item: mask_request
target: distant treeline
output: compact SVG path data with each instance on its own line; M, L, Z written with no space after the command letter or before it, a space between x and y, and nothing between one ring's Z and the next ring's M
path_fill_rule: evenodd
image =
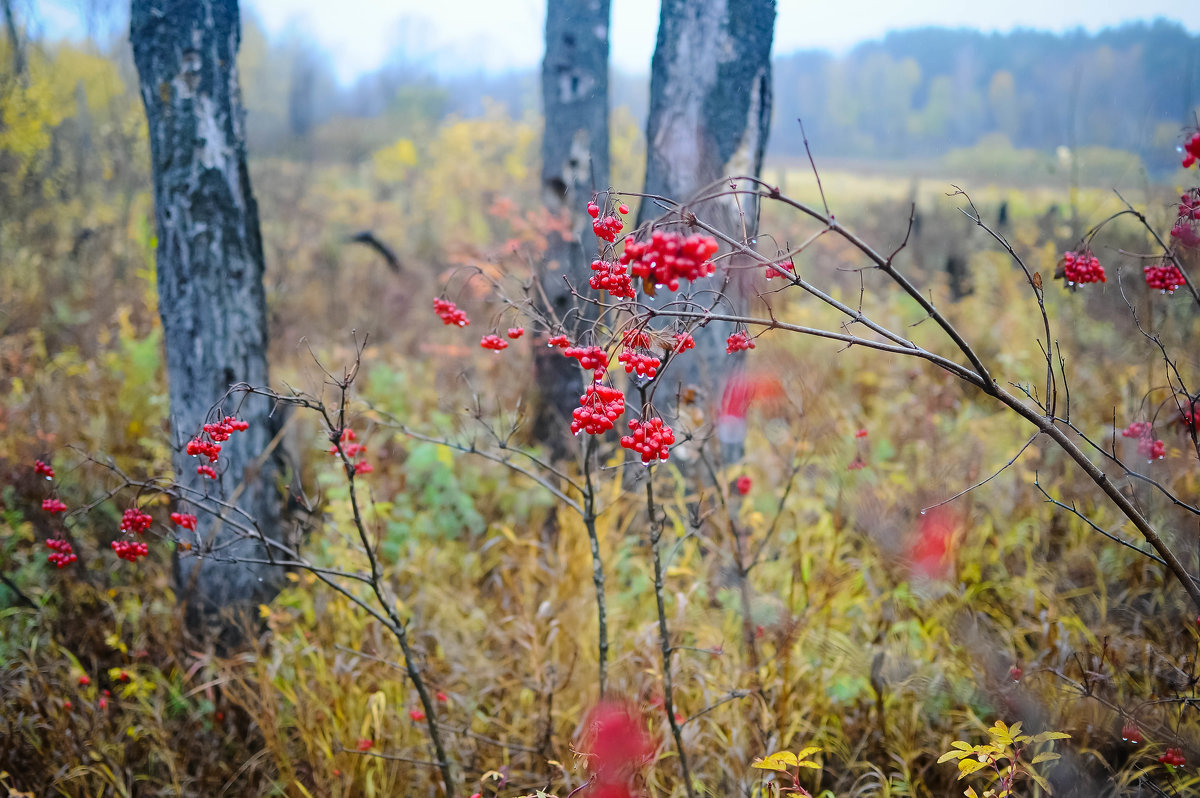
M882 159L923 158L980 145L985 152L1004 139L1013 147L1052 154L1061 147L1118 149L1137 154L1152 172L1171 169L1182 128L1195 123L1200 97L1200 36L1190 35L1180 24L1160 21L1127 25L1093 34L1080 31L1059 35L1025 29L1006 34L934 28L896 32L837 56L818 50L779 55L774 60L775 107L768 156L801 156L804 150L797 118L802 118L811 144L824 156ZM270 41L252 19L247 20L241 66L250 118L252 152L279 151L319 127L350 117L388 141L451 115L478 116L490 102L503 105L514 118L536 116L540 100L536 70L503 75L437 76L398 56L394 62L346 87L338 86L331 67L312 43L294 36ZM611 89L613 107L626 106L641 125L646 113L648 74L614 74ZM363 156L381 142L363 142Z
M1080 31L1057 35L1023 29L1009 34L984 34L977 31L927 28L889 34L882 40L862 44L843 57L808 50L778 57L774 61L775 109L770 148L775 155L802 155L803 144L796 118L802 118L811 143L826 155L900 157L930 155L973 146L985 137L1003 134L1016 148L1105 147L1135 152L1153 170L1174 165L1174 147L1184 126L1194 125L1200 98L1200 40L1177 24L1159 20L1151 24L1130 24L1093 35Z

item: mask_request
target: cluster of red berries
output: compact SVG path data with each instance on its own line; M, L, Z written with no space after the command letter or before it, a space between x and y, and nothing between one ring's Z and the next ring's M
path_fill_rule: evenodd
M786 279L786 275L780 272L786 272L792 275L796 274L793 260L788 260L772 264L766 265L766 279L770 280L777 278Z
M580 398L580 407L574 410L570 428L573 435L577 435L583 432L594 435L601 434L614 428L614 422L625 411L625 397L621 391L597 382L588 386L585 393Z
M1106 282L1106 275L1103 267L1096 256L1089 251L1084 250L1077 252L1065 252L1064 257L1064 274L1068 285L1102 282Z
M111 546L113 550L119 558L132 562L136 562L140 557L144 557L148 555L148 548L145 543L138 541L130 541L118 540L112 542Z
M197 523L198 519L195 515L176 512L170 513L170 518L173 523L183 528L195 531L197 527Z
M54 479L54 471L51 466L39 459L35 461L34 468L36 474L43 476L48 480Z
M348 459L352 460L366 453L367 449L366 445L357 443L357 436L353 429L346 427L341 431L340 436L336 433L330 433L330 440L336 439L340 442L342 451ZM358 475L372 473L374 469L370 463L364 460L353 464L354 475ZM338 447L335 443L328 450L331 455L338 455Z
M217 442L223 442L229 439L234 432L244 431L249 428L249 422L236 419L230 416L226 416L221 421L213 423L208 423L203 425L203 431L208 434L211 440Z
M485 349L489 349L498 352L509 347L509 343L495 334L488 334L481 338L480 346Z
M1181 409L1178 421L1188 432L1192 433L1196 432L1198 416L1200 416L1200 402L1194 403L1189 401L1187 405Z
M45 545L53 551L48 555L47 560L52 564L61 569L77 561L77 557L73 550L72 546L66 539L47 539Z
M191 456L204 456L208 457L210 463L215 463L219 459L219 455L222 448L220 444L213 441L207 441L200 438L196 438L188 442L186 449L187 454Z
M433 305L435 312L441 319L445 325L453 325L461 327L468 326L470 322L464 311L458 308L454 302L439 298L433 298Z
M675 337L677 342L673 352L678 354L695 348L695 341L693 337L690 333L677 333Z
M192 439L186 446L186 453L191 456L204 456L208 458L210 464L203 464L197 467L197 474L213 479L217 479L216 471L209 465L218 461L221 450L221 443L228 440L234 432L246 431L249 427L249 422L236 419L230 415L217 422L204 424L202 434ZM207 440L202 436L208 436Z
M1144 275L1148 288L1159 290L1167 294L1173 294L1175 290L1185 284L1182 273L1173 263L1165 262L1159 265L1148 265L1144 267Z
M341 432L339 438L343 450L347 457L352 459L365 452L367 448L365 445L357 443L357 436L353 429L346 427ZM337 445L332 445L329 450L330 455L336 455L339 451Z
M414 722L420 722L426 720L427 717L425 711L418 709L409 710L410 719Z
M643 464L647 465L656 460L667 460L669 455L669 446L675 443L675 436L673 430L662 422L661 418L655 417L644 421L629 420L629 428L632 434L621 437L620 443L622 447L639 453Z
M665 286L672 291L678 290L680 279L693 281L715 273L715 265L708 259L717 252L718 245L714 238L698 235L685 237L678 232L657 230L651 235L650 239L642 241L628 240L620 257L620 263L629 266L632 275L657 286Z
M52 514L63 512L67 509L66 504L57 498L49 498L42 501L42 509Z
M134 532L138 534L142 534L148 530L152 524L153 520L152 516L136 508L131 507L125 510L120 524L120 530L126 532Z
M562 351L563 356L574 358L578 360L582 368L595 371L598 378L607 370L608 356L605 350L599 346L581 347L566 346Z
M596 260L591 263L591 269L594 273L589 279L589 286L596 290L606 290L613 298L635 298L635 292L632 279L629 275L626 265L616 262L601 260Z
M598 238L609 243L614 243L617 236L623 228L623 222L618 216L610 214L600 218L600 208L594 201L588 203L587 210L588 214L593 218L593 231ZM622 215L628 214L629 208L623 204L616 209Z
M566 348L570 346L570 341L566 335L558 335L551 337L548 341L548 347Z
M1176 240L1182 245L1189 248L1200 246L1200 235L1197 231L1197 222L1200 218L1200 189L1193 188L1181 195L1177 219L1170 233L1171 237Z
M726 350L728 354L731 354L755 348L755 343L748 333L740 331L732 333L727 339L726 344Z
M1144 739L1142 734L1136 723L1132 721L1127 721L1122 728L1122 741L1135 745L1142 743Z
M1152 425L1148 422L1134 422L1121 433L1124 438L1138 438L1138 454L1150 460L1161 459L1165 458L1165 445L1163 441L1154 438L1152 434Z
M1183 146L1185 154L1182 160L1182 167L1189 168L1200 159L1200 132L1196 132L1187 140Z
M622 346L629 348L637 348L648 349L652 347L653 341L650 334L643 329L635 328L626 331L622 337Z
M511 339L515 340L521 338L525 332L524 328L520 327L515 327L507 329L507 336Z
M628 348L618 356L618 360L623 363L626 373L632 373L636 371L637 376L648 379L654 379L661 364L660 359L651 355L640 353Z
M1159 763L1172 767L1182 767L1186 764L1186 760L1182 752L1181 748L1167 748L1165 752L1157 758Z

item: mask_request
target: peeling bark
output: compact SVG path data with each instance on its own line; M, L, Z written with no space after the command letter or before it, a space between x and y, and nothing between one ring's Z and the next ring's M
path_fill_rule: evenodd
M772 106L770 55L775 17L775 0L663 0L656 48L652 64L645 192L687 201L705 187L730 175L760 175ZM741 359L726 356L724 341L733 328L713 322L696 333L697 350L668 371L669 378L691 384L721 386ZM756 235L758 209L752 198L725 197L690 206L691 210L733 237L753 239ZM715 276L690 285L690 293L720 290L728 277L729 312L744 313L749 301L747 272L720 268ZM651 202L642 203L637 224L651 221L659 211ZM677 391L663 389L659 395L674 395Z
M608 81L610 0L547 0L546 51L542 68L542 88L545 123L542 150L542 193L544 205L552 213L565 215L570 221L571 238L567 240L552 234L540 279L549 305L542 310L563 322L573 341L585 337L595 319L591 308L579 308L567 284L586 289L595 252L586 205L594 193L607 190L609 178ZM562 430L585 387L581 370L575 362L543 347L536 352L535 366L540 395L533 431L538 440L554 445L563 440Z
M258 215L246 163L244 116L235 62L241 34L237 0L132 0L131 37L149 129L153 172L157 237L157 284L166 351L174 466L179 484L234 502L254 519L261 535L281 539L280 462L266 453L276 429L269 402L260 396L224 405L220 412L244 418L251 426L222 445L217 485L196 474L196 461L184 451L185 442L201 431L212 407L234 383L268 385L266 308L263 281L264 262ZM200 513L198 536L216 550L204 556L176 557L177 594L187 605L190 626L197 631L218 627L227 638L237 636L231 617L273 598L284 574L276 567L233 562L240 558L271 559L264 545Z

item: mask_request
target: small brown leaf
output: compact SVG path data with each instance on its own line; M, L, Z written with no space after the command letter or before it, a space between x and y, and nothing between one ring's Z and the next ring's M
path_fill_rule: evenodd
M1032 279L1033 284L1036 290L1041 291L1043 285L1041 276L1039 272L1034 272Z

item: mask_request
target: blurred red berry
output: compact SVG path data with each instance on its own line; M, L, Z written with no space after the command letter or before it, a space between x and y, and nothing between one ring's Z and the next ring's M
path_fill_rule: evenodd
M373 740L365 738L358 740L356 748L360 752L365 752L371 749L374 745Z
M746 475L742 475L736 481L736 490L741 495L745 495L750 492L752 485L752 481L750 477Z
M63 512L68 508L60 499L51 498L43 500L42 505L42 509L52 514Z
M414 709L409 712L410 719L416 722L423 721L427 717L424 711L418 709Z
M34 468L36 474L43 476L48 480L52 479L54 476L54 471L51 466L39 459L35 461Z

